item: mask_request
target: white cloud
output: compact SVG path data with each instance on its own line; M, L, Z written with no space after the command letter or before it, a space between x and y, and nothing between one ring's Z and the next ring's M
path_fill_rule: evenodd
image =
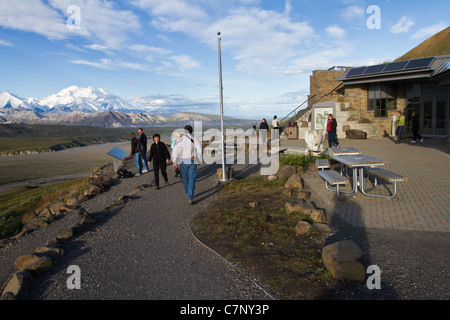
M365 10L361 7L357 5L353 5L353 6L348 7L343 11L342 16L343 18L347 20L351 20L356 19L363 18L365 14Z
M31 0L17 0L13 1L0 1L0 26L7 28L37 33L51 39L62 40L69 36L74 31L67 28L65 19L55 10L41 1Z
M39 0L20 0L8 1L2 0L0 3L0 25L6 28L36 33L46 37L52 40L64 40L73 37L79 37L86 38L93 42L98 43L111 49L118 49L128 39L129 33L136 32L140 30L139 20L135 14L130 11L122 10L117 9L111 2L98 0L80 0L76 1L76 5L80 8L80 29L75 29L67 27L67 22L72 13L67 13L67 9L74 4L74 0L51 0L47 1Z
M411 38L417 40L430 37L441 31L449 26L449 24L444 22L440 22L438 23L428 27L423 28L417 31Z
M223 51L231 54L234 60L238 61L237 69L241 71L259 73L271 72L274 66L285 63L296 56L299 49L315 36L314 29L306 22L293 21L290 16L291 7L290 2L286 2L285 11L280 13L270 10L264 10L258 7L242 7L226 10L220 17L214 17L208 14L208 5L203 7L180 0L135 0L134 4L147 11L152 17L152 25L162 31L181 32L201 43L207 44L213 50L217 49L217 30L222 32L222 43Z
M126 62L118 60L106 59L100 59L99 62L96 62L84 60L72 60L68 62L75 64L84 65L100 69L112 70L117 69L126 69L133 70L148 71L148 69L142 65L138 63L130 62Z
M329 25L325 30L327 34L330 38L340 39L345 37L346 33L346 31L338 26L336 25Z
M200 63L191 57L187 55L181 55L177 56L173 56L169 59L173 61L177 64L179 71L184 71L190 69L198 68L200 65Z
M13 44L7 41L1 40L0 38L0 46L13 47Z
M396 34L405 33L409 31L411 27L413 27L415 24L414 20L408 17L404 16L402 16L398 22L398 23L391 27L390 31Z

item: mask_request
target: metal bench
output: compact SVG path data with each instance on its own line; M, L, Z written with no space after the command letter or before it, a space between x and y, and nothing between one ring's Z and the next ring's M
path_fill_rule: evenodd
M349 180L342 176L338 173L336 171L330 170L320 170L322 171L318 171L319 176L326 181L325 182L325 183L327 190L332 191L336 191L336 192L338 199L342 200L346 199L340 196L341 192L347 193L351 193L351 196L353 196L355 192L342 191L340 190L340 186L344 186L348 184ZM329 186L333 186L336 188L334 189Z
M327 159L317 159L316 162L316 167L321 170L328 169L330 168L330 161Z
M397 192L397 182L409 181L406 177L401 176L397 174L384 169L378 168L370 168L368 171L369 173L374 179L373 187L369 189L365 190L363 184L361 187L361 192L366 195L375 197L386 198L391 199L395 197ZM386 187L390 194L389 196L385 195L371 194L366 192L373 190L377 185L379 179L380 179L392 184L393 184L393 192Z

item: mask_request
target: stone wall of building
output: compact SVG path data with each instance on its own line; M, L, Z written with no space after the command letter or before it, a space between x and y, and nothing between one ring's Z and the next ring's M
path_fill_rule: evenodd
M341 82L335 80L346 71L338 70L315 70L310 78L310 95L308 96L309 100L312 96L316 95L318 98L323 97L319 102L332 101L342 101L343 97L341 96L343 95L336 92L327 96L325 96L338 86ZM309 102L309 106L316 103L316 99L311 99Z

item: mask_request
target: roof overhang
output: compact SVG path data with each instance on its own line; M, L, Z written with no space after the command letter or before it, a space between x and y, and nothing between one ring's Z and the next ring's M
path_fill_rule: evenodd
M421 79L428 79L432 72L430 69L426 71L416 72L405 72L392 74L380 76L369 76L357 78L345 79L338 79L344 82L344 85L364 84L369 83L392 82L406 81L410 80Z

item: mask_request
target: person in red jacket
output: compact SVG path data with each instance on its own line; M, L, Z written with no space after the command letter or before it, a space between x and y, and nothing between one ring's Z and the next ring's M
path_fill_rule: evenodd
M334 119L332 114L329 114L328 117L327 128L328 134L328 138L329 148L332 148L335 144L335 146L339 147L340 145L337 138L337 123L336 119Z

